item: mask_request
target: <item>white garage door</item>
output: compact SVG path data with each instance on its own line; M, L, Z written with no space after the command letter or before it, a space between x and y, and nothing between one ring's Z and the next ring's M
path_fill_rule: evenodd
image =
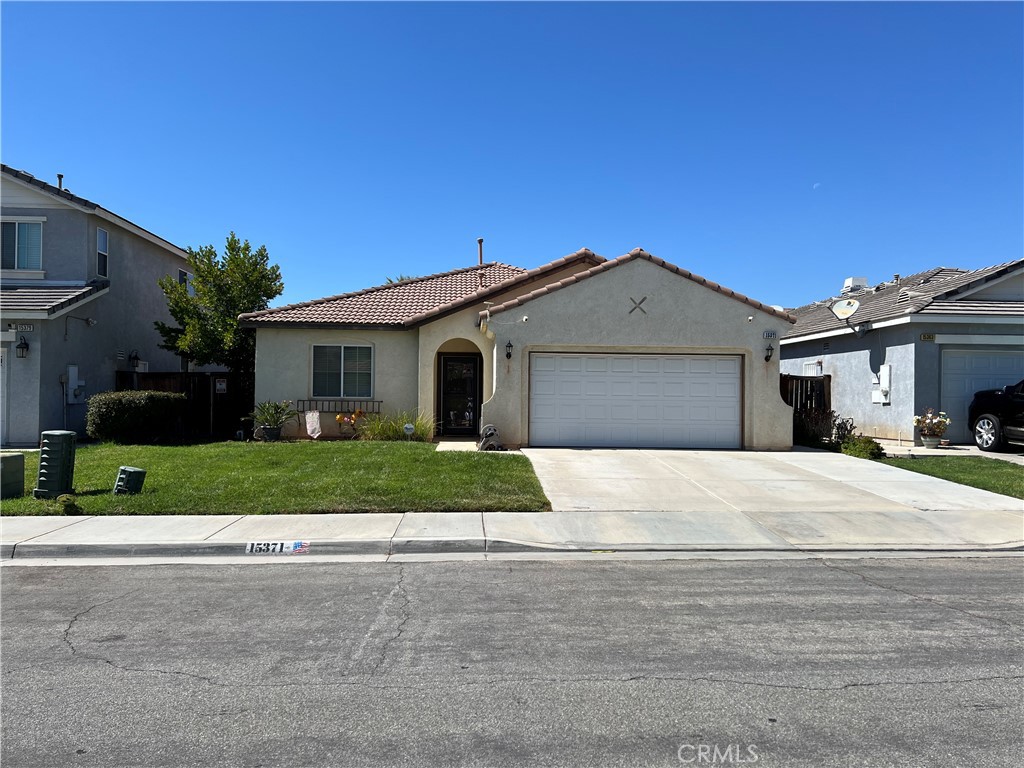
M1005 350L944 350L942 354L942 367L940 397L940 409L946 412L953 421L946 435L953 442L972 442L967 421L968 408L974 393L980 390L997 388L1020 381L1024 376L1024 352Z
M529 439L531 446L624 447L659 447L737 449L741 447L741 359L736 356L668 355L581 355L531 353Z

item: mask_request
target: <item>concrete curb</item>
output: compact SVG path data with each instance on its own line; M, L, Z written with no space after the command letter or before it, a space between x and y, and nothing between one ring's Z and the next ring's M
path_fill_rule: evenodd
M309 555L363 555L529 553L672 553L787 553L824 554L846 552L929 553L1008 553L1024 551L1024 543L1010 543L986 546L972 545L860 545L838 544L810 546L764 547L710 544L704 545L664 544L613 544L597 542L579 542L548 543L476 538L422 538L395 539L310 541ZM27 559L154 557L237 556L245 554L246 542L163 542L159 543L49 544L27 542L4 545L0 553L2 560ZM293 557L301 560L303 555L281 554L282 559Z

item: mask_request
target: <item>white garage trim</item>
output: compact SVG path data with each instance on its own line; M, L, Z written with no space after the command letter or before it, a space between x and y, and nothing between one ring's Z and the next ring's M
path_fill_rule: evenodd
M743 357L736 355L581 354L580 353L530 353L529 442L531 446L596 447L651 447L740 449L742 445L742 385Z
M967 335L945 334L936 334L934 340L936 344L966 345L1024 345L1024 334L1012 335Z

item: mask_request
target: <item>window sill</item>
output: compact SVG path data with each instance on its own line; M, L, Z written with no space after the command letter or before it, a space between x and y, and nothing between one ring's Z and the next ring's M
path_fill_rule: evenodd
M46 272L41 270L5 269L0 270L0 278L12 279L43 280L46 276Z

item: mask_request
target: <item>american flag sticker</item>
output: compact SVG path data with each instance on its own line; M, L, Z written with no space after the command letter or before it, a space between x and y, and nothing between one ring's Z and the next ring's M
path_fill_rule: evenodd
M310 547L310 542L306 541L294 541L291 550L292 554L305 554L309 553Z

